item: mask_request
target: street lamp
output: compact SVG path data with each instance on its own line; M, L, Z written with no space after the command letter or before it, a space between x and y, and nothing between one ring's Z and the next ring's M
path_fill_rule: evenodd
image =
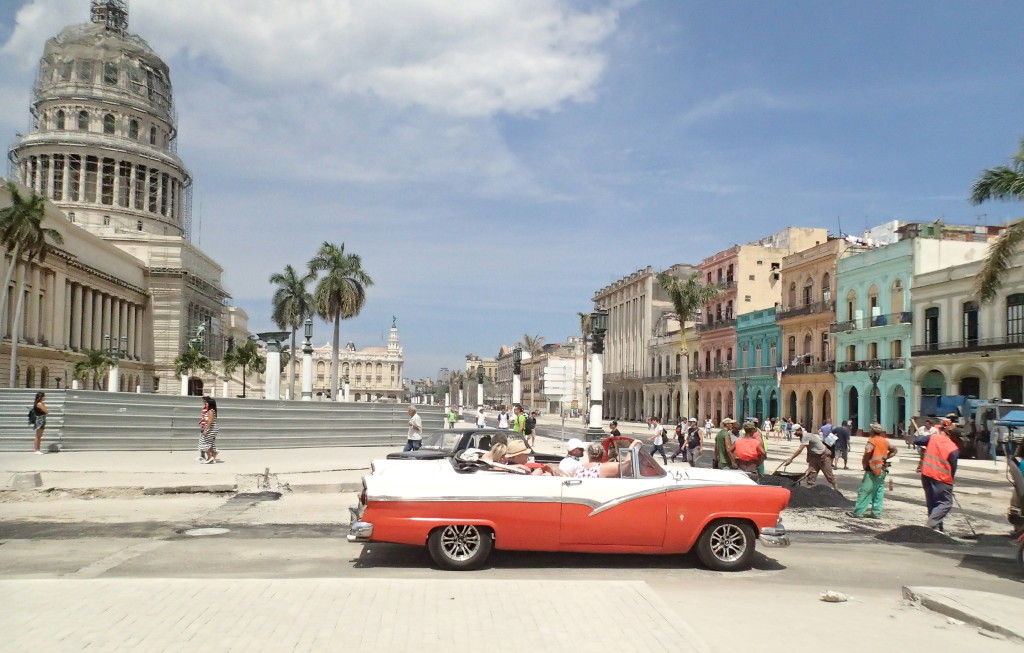
M307 318L304 322L304 340L302 344L302 351L303 355L302 362L301 401L312 401L313 375L313 369L312 358L313 348L311 342L313 334L313 322L311 318Z
M603 367L604 337L607 330L608 311L604 309L598 309L590 314L592 343L591 373L592 377L590 399L588 428L586 432L586 440L602 440L605 434L602 428L603 410Z
M512 351L513 373L512 404L521 404L521 370L522 356L523 352L521 347L517 345Z
M476 369L476 375L478 384L477 387L477 400L478 408L483 408L483 397L484 369L482 365L478 365Z
M877 365L869 368L869 378L872 384L872 401L873 423L880 423L879 418L879 410L880 398L878 386L878 383L881 377L881 365Z
M743 406L742 411L743 415L741 417L745 420L751 411L749 411L748 406L748 395L749 377L744 376L741 383L743 392Z
M113 392L119 392L119 361L127 355L127 336L122 336L120 340L120 348L117 347L118 342L114 339L112 342L111 335L107 334L103 336L104 349L112 362L111 368L108 373L108 391Z

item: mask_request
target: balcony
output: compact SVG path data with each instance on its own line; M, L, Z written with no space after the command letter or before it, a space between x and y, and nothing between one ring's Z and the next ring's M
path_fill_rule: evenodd
M836 363L836 372L850 372L878 370L895 370L907 368L908 359L904 358L895 358L891 359L871 359L859 361L848 361Z
M962 340L942 343L933 343L911 346L911 356L923 356L978 351L991 351L1005 349L1013 349L1024 348L1024 334L1015 334L1010 336L995 338Z
M720 365L719 367L709 370L692 370L690 373L690 379L731 378L736 371L735 369L728 365Z
M782 372L785 376L801 374L815 374L826 373L833 374L836 370L836 365L835 361L823 361L812 363L802 363L790 365Z
M733 370L731 377L741 382L744 378L767 377L774 377L776 374L776 366L758 366L760 367L741 368Z
M697 325L696 328L698 332L705 332L728 328L734 328L736 324L736 318L725 318L727 319L722 319L709 323L702 323Z
M734 279L730 280L719 280L715 285L720 291L724 292L737 289L737 283Z
M783 309L776 314L776 321L780 320L802 316L822 312L833 312L835 309L835 302L831 300L816 302L797 307L792 307Z
M832 323L830 326L830 333L845 332L867 328L912 323L912 312L901 312L884 315L877 315L859 319L841 322Z

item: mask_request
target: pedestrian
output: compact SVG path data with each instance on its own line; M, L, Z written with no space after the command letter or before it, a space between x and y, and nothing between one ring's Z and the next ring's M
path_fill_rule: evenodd
M486 429L486 419L485 412L482 406L478 411L476 418L476 425L478 429Z
M573 477L577 467L579 467L586 447L585 443L577 438L571 438L566 444L567 456L560 461L559 466L560 471L566 476Z
M777 441L781 441L783 437L784 423L782 419L774 416L773 421L773 429L774 439Z
M806 448L808 468L806 476L806 480L808 487L815 485L819 471L821 471L832 488L838 491L838 487L833 472L831 462L831 456L828 449L818 434L807 431L799 424L793 424L794 437L799 438L801 444L793 455L788 459L787 464L795 459Z
M454 429L458 418L456 408L453 404L449 409L447 417L448 427L450 429Z
M870 509L873 518L881 518L885 488L885 480L888 473L888 460L897 454L895 448L890 447L882 426L873 422L870 427L871 436L866 444L862 461L864 473L854 509L847 515L858 518L864 517Z
M956 473L959 454L959 429L953 428L950 422L944 420L935 433L918 437L915 441L915 445L925 447L921 460L921 478L926 500L928 514L927 527L944 532L943 521L952 508L954 478Z
M786 437L787 441L791 441L793 437L794 431L794 423L791 417L787 417L785 420L785 427Z
M523 412L522 405L516 404L513 409L514 415L511 426L511 428L521 434L526 435L526 418Z
M612 437L620 437L621 434L618 428L618 422L614 420L610 422L610 428L609 435Z
M763 444L763 434L759 431L755 422L751 421L745 421L742 426L744 434L736 442L734 446L734 453L737 467L742 471L750 473L756 472L761 461L767 456Z
M710 417L707 417L704 424L705 433L705 437L710 438L713 436L714 430L714 426L712 421Z
M422 420L415 407L409 405L407 413L410 418L407 423L408 425L407 442L402 452L415 451L420 449L422 437Z
M652 457L659 453L662 455L664 464L668 465L668 460L664 446L664 438L665 428L661 425L659 416L654 416L649 418L649 422L653 427L654 433L650 441L653 446L652 453Z
M209 396L203 396L204 405L200 422L200 448L201 462L207 464L215 463L217 460L216 439L219 431L218 422L217 407L215 399Z
M509 429L509 415L507 411L507 407L503 405L500 407L499 412L497 418L497 429Z
M671 457L671 461L675 462L676 458L681 455L685 463L686 459L686 431L684 422L681 420L676 424L674 433L678 444L678 451Z
M48 411L45 405L45 393L39 391L35 396L33 407L30 411L30 422L35 430L34 447L34 453L40 455L45 454L41 449L41 443L45 428Z
M535 445L537 422L540 413L536 410L532 410L529 417L526 418L525 423L525 434L528 436L531 449Z
M849 423L848 421L838 426L831 428L831 435L835 435L834 453L834 462L837 469L839 459L842 458L843 462L843 469L848 469L848 456L851 438L851 433L849 429Z
M703 448L703 440L700 428L698 427L696 418L691 417L688 422L687 433L687 452L686 457L691 467L696 467L697 459L702 452Z
M731 432L734 428L738 433L738 426L732 418L727 418L722 421L722 427L715 437L715 454L713 466L719 469L735 469L735 460L731 436Z

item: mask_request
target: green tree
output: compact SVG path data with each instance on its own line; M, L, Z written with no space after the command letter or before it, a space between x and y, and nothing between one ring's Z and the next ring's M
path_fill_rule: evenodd
M721 292L716 286L700 284L700 274L695 272L686 279L680 279L667 272L658 273L657 280L662 289L666 292L671 302L680 327L680 374L681 378L680 393L680 416L690 411L689 398L689 358L686 343L685 323L696 321L702 306L718 297Z
M82 349L80 354L84 357L75 363L72 369L72 378L76 380L86 380L91 373L93 377L93 389L100 389L100 379L114 366L115 362L111 356L106 352L101 350L87 349Z
M12 260L0 296L0 333L4 333L3 318L7 315L9 298L8 289L14 269L21 264L23 268L16 291L17 302L10 330L11 336L11 347L9 385L13 387L16 381L18 354L18 344L24 306L24 287L32 262L37 259L41 262L45 260L49 240L58 245L64 243L60 232L42 225L45 215L45 200L33 191L25 198L14 183L8 181L5 188L11 199L11 204L0 211L0 241L12 254Z
M523 348L530 353L529 363L530 375L530 407L535 409L535 394L536 380L534 376L534 366L536 359L542 350L542 346L545 338L539 335L532 336L523 333Z
M183 376L190 378L197 373L210 374L212 371L212 362L202 351L198 343L194 342L190 342L188 348L177 357L174 362L175 369L175 373L179 378Z
M222 361L225 374L229 376L233 374L235 370L241 367L242 373L243 388L242 397L245 398L247 394L246 386L248 372L262 373L266 371L266 359L260 355L259 349L255 340L249 339L242 345L231 348L225 354Z
M583 390L584 396L580 404L580 406L589 405L589 394L587 372L589 353L588 349L591 327L591 315L588 313L578 312L579 321L583 344Z
M362 268L361 259L358 255L345 253L344 242L339 247L325 241L309 264L310 272L319 277L313 296L315 312L325 321L333 323L331 381L331 397L336 401L338 397L339 370L340 320L355 317L362 310L366 299L366 289L374 283L371 278Z
M1012 264L1012 260L1024 240L1024 219L1018 219L1008 224L1002 233L989 247L987 256L976 279L975 290L980 301L985 303L993 301L1002 286L1006 274ZM991 200L1018 201L1024 200L1024 139L1022 137L1018 151L1007 166L999 166L984 170L973 185L970 201L977 205Z
M307 284L315 278L312 273L300 276L291 265L286 265L284 272L271 275L270 282L277 285L272 302L272 319L279 329L288 329L291 333L289 352L296 351L296 331L303 326L305 320L313 315L313 299L307 288ZM288 356L288 378L289 398L295 399L295 356ZM286 360L283 353L282 361Z
M464 389L466 377L464 373L457 371L453 371L449 373L448 384L448 391L450 395L450 400L449 405L458 405L458 392L460 389Z

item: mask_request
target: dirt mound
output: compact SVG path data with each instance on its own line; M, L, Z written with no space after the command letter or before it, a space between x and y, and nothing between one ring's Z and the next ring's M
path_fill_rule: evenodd
M854 501L846 498L839 492L824 484L819 484L809 487L801 485L789 488L791 492L791 496L788 507L793 508L837 508L848 509L854 507Z
M770 475L762 475L756 479L758 484L763 485L775 486L788 488L792 488L795 478L779 474L772 474Z
M887 542L900 543L941 544L959 544L956 540L943 533L925 526L915 525L903 525L882 533L876 534L876 538Z

